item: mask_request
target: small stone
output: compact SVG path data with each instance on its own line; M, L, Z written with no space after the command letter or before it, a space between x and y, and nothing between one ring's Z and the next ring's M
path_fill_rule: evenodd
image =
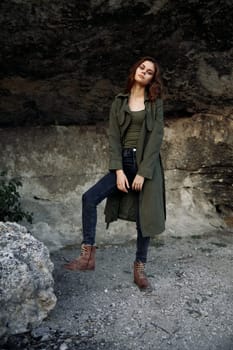
M208 312L203 310L201 310L201 312L202 316L207 317L208 317Z
M31 336L35 339L43 338L49 336L49 333L50 331L48 327L44 327L42 326L40 327L34 328L31 333Z
M59 350L67 350L68 348L67 344L66 343L62 343L59 348Z
M41 340L42 342L47 341L51 338L51 335L50 334L46 334L42 336Z

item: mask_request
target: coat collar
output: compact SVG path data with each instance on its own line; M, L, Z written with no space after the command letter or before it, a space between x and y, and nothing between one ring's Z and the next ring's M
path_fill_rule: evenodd
M120 93L115 97L124 98L128 100L130 95L130 94L131 93ZM145 91L144 97L144 101L147 102L149 102L149 96L147 92Z
M122 93L115 96L118 98L122 100L122 101L118 117L119 122L120 126L124 126L126 129L129 124L131 120L130 111L128 104L129 93ZM155 111L154 108L155 108L154 104L149 102L149 99L147 94L145 94L145 107L146 111L145 124L148 131L151 131L153 127Z

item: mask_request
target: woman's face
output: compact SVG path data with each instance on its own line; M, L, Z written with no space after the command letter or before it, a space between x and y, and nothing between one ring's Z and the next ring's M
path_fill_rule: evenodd
M144 86L148 85L151 81L152 80L155 73L155 66L153 62L147 60L143 62L137 67L134 78L135 82L136 82Z

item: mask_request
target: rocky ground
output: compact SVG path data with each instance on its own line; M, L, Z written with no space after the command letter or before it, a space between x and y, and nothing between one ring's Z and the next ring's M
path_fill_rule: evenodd
M233 349L233 271L232 267L233 259L233 234L228 232L219 232L200 236L193 236L188 238L162 237L154 241L151 247L147 267L147 273L151 282L151 290L142 293L132 282L132 266L135 248L133 242L126 246L99 246L97 253L97 266L95 272L71 272L63 270L63 264L75 256L77 251L75 247L58 251L50 255L54 263L55 292L58 298L57 306L38 328L27 334L10 337L1 350L33 349L44 350L56 349L61 350L129 350L133 349L142 350L186 350L228 350Z

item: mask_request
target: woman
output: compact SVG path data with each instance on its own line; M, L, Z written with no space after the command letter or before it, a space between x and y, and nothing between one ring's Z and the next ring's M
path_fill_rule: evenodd
M95 270L95 239L97 216L96 206L107 197L105 212L105 217L107 225L118 218L136 221L137 235L137 247L134 265L134 281L141 290L150 286L144 271L150 238L164 231L165 217L164 180L160 155L160 151L163 135L163 117L162 86L158 65L152 57L144 57L134 64L129 75L125 93L117 95L113 101L110 113L109 138L110 163L109 168L110 172L106 175L83 195L83 210L82 214L83 232L83 242L80 256L64 266L70 270Z

